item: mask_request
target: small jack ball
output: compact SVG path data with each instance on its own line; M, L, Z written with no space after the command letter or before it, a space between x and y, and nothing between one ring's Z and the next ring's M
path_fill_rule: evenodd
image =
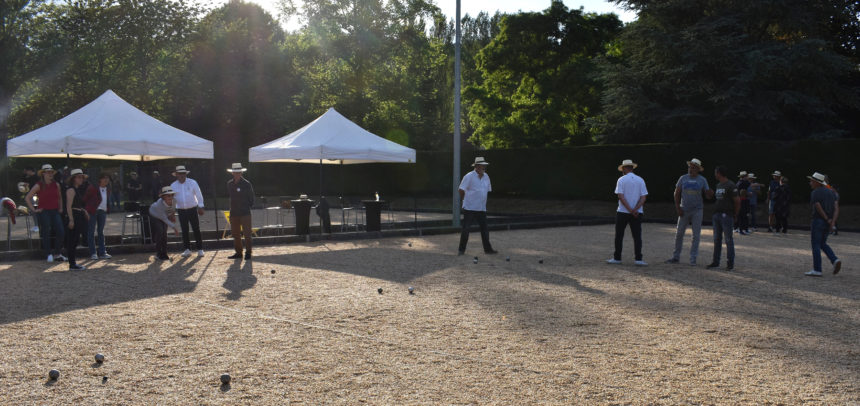
M220 376L220 380L222 384L226 385L230 383L231 381L231 376L228 374L223 374Z
M542 258L540 261L539 259L539 263L542 264L544 264L542 263L544 262Z
M276 272L273 268L271 271L271 274L275 274Z
M380 295L381 294L383 293L383 289L382 288L378 288L377 291Z
M59 378L60 374L59 370L53 369L49 371L49 378L52 380L56 380Z
M410 286L409 288L408 286L408 290L409 294L414 294L414 288Z
M105 357L103 354L99 353L98 352L95 356L95 361L98 363L103 363L105 359Z

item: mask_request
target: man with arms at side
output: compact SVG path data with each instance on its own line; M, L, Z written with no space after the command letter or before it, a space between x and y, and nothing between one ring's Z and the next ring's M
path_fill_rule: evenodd
M735 253L733 241L733 232L734 220L739 214L741 205L736 184L727 178L727 169L722 166L718 166L715 170L715 176L717 183L714 193L715 200L714 213L712 217L713 227L714 250L712 263L707 266L707 268L718 268L720 264L723 239L725 239L727 254L727 267L726 269L730 271L734 269Z
M496 254L490 243L487 225L486 206L488 192L492 191L492 188L489 176L485 171L489 163L485 161L483 157L476 157L475 161L472 165L475 169L464 176L458 189L460 197L462 201L463 217L461 236L458 251L458 255L464 255L469 236L469 227L473 222L477 221L480 227L480 230L484 252L487 254Z
M199 216L204 215L204 204L203 195L197 182L193 179L186 177L190 171L183 165L179 165L173 174L177 180L172 183L170 187L174 193L175 207L177 212L182 233L182 238L184 251L181 255L184 259L191 255L191 246L189 234L189 224L194 233L198 254L201 258L204 254L202 242L202 236L199 223Z
M613 258L606 261L610 264L620 264L625 229L629 223L634 243L635 266L647 266L642 257L642 248L641 225L644 212L643 207L648 194L645 182L642 178L632 172L638 165L629 159L625 159L618 168L623 174L617 181L615 190L619 203L616 214L615 235L614 243L615 247Z
M690 265L695 266L697 259L703 215L703 200L705 196L710 197L712 193L705 178L699 174L705 169L699 159L694 158L687 162L688 173L680 177L676 183L674 198L676 210L678 216L675 240L675 249L671 258L665 262L670 263L679 263L685 232L688 224L692 225L692 244L690 250Z
M241 259L243 254L243 249L242 238L244 234L244 245L245 251L244 258L247 260L251 259L252 253L252 224L251 209L254 203L254 193L253 188L250 182L241 175L248 169L242 167L241 163L233 163L231 168L226 170L232 174L232 179L227 183L227 187L230 199L230 225L234 240L234 246L235 254L227 258L232 259Z

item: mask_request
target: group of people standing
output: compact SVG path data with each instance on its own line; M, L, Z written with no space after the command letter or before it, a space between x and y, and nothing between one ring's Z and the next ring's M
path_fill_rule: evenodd
M722 244L726 245L726 270L733 270L735 263L733 231L745 236L750 233L750 219L755 230L755 214L759 193L763 185L757 183L754 173L740 172L738 182L729 181L727 169L719 165L713 172L717 182L715 189L711 190L703 174L704 166L698 158L687 161L688 172L680 177L676 183L674 193L674 201L677 217L674 251L666 263L675 264L680 262L687 226L692 227L692 243L690 249L689 265L696 266L705 199L715 199L712 217L714 248L712 260L706 268L719 268L722 257ZM630 227L634 242L635 266L647 266L642 257L642 245L641 226L644 205L648 192L643 179L634 173L638 165L631 160L624 160L618 168L623 174L617 181L615 191L619 201L616 215L615 252L607 262L611 264L620 264L625 228ZM812 191L810 203L812 207L811 241L813 254L813 269L805 274L811 276L822 276L821 251L825 253L832 265L834 275L840 271L842 263L826 243L828 235L836 231L836 222L839 215L838 192L829 186L827 176L817 172L807 177ZM788 186L788 179L776 170L767 192L770 232L787 232L787 219L790 212L791 191Z
M97 183L91 184L81 169L72 169L67 177L57 176L58 172L49 164L44 164L37 173L37 177L25 196L25 201L30 211L37 217L42 245L49 262L68 260L70 270L77 271L86 269L77 263L76 248L82 237L86 238L91 260L110 259L111 255L106 251L104 230L112 192L111 176L105 173L99 175ZM150 226L157 253L156 258L162 260L169 259L167 252L167 230L172 228L177 235L181 231L184 251L180 256L187 257L192 256L190 235L193 231L198 256L204 255L199 216L205 214L203 194L197 182L187 177L190 171L180 164L173 173L176 180L169 186L162 186L148 209ZM231 225L236 245L236 254L230 258L241 258L243 249L241 235L245 236L244 241L245 259L251 259L251 209L254 199L252 185L241 176L247 169L238 164L227 170L234 175L228 183L231 199ZM141 191L134 173L127 185L131 191Z

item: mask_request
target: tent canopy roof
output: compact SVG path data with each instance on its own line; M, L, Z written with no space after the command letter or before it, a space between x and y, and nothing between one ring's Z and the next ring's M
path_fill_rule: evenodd
M150 116L123 100L112 91L109 90L93 101L67 116L48 125L7 141L8 157L21 157L63 158L68 155L75 158L130 160L146 161L175 158L213 159L214 155L212 142L175 128Z
M380 162L392 162L415 163L415 150L401 145L371 133L346 118L331 107L329 110L312 122L292 133L278 139L249 149L249 162L285 162L316 163L335 164L350 164Z

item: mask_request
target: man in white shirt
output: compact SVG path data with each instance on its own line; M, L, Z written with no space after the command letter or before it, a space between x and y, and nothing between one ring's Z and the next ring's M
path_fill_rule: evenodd
M469 238L469 231L468 229L472 222L477 221L480 227L482 242L485 254L496 254L497 252L492 247L489 240L489 235L487 227L486 206L488 192L492 190L489 176L486 172L486 168L488 164L483 157L476 157L475 161L472 165L475 169L464 176L459 187L459 194L462 200L463 218L461 235L458 253L458 255L463 255Z
M624 174L617 181L615 193L618 197L619 203L616 215L615 236L615 251L612 259L606 260L610 264L620 264L625 229L629 223L634 241L635 265L640 266L648 266L642 259L642 250L641 227L643 208L648 193L644 180L632 172L638 165L626 158L618 168Z
M183 165L179 165L173 173L177 180L171 184L171 188L174 193L174 203L178 217L182 233L183 245L185 249L181 256L188 257L191 255L191 249L189 234L189 222L194 233L198 255L202 257L204 254L199 223L199 216L204 214L204 202L202 193L196 181L187 177L190 172Z

